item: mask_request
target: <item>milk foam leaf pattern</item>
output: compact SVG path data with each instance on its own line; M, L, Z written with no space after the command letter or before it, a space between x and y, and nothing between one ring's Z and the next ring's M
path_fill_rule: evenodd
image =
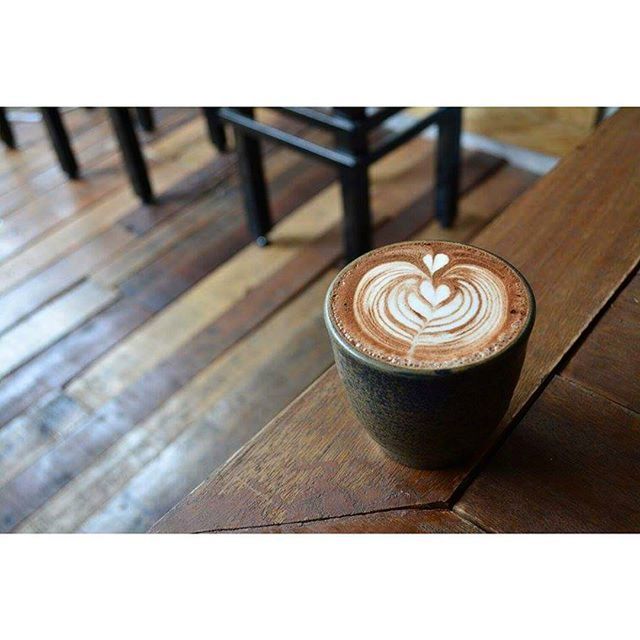
M481 265L452 262L446 253L427 253L422 258L426 271L407 261L395 261L379 264L364 275L355 292L354 314L362 330L374 340L403 355L418 355L421 347L451 346L471 350L495 336L508 318L508 297L504 285L496 274Z

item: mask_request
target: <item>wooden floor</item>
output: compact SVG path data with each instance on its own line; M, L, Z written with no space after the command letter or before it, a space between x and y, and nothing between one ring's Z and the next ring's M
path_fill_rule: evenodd
M158 132L142 136L159 205L144 207L132 196L103 110L74 110L65 114L85 179L70 183L61 173L38 124L15 124L20 151L0 151L0 485L0 531L145 531L329 367L332 359L321 316L321 301L340 262L340 195L332 170L280 148L268 148L267 170L276 225L272 244L263 250L252 244L245 227L234 154L218 155L207 140L203 121L194 109L157 109ZM393 218L393 237L467 237L479 230L534 182L536 177L477 151L465 156L460 219L455 230L443 231L432 221L433 143L418 138L376 165L373 171L372 203L377 226Z
M583 142L593 130L598 109L591 107L465 107L463 114L463 127L465 132L477 134L507 145L512 145L554 157L563 157ZM418 107L411 110L417 117L433 109L428 107Z

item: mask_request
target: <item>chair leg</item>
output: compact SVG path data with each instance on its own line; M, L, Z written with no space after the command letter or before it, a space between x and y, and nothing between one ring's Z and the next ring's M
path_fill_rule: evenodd
M155 130L155 125L153 113L152 109L149 107L136 107L135 109L137 118L143 130L147 132L151 132Z
M361 107L335 108L341 114L351 119L356 126L352 132L337 134L336 139L337 146L344 149L358 158L358 163L353 167L339 169L342 194L344 217L343 230L345 258L348 263L372 248L372 229L370 205L368 166L368 145L366 132L362 126L366 118L365 108Z
M363 164L352 168L344 168L340 170L340 177L344 214L343 230L346 262L350 262L372 248L372 231L370 205L368 167Z
M267 234L272 227L267 190L263 167L260 144L259 140L249 136L239 128L235 128L236 149L241 177L243 194L248 223L249 227L259 246L264 246L268 244ZM252 116L253 109L242 109L246 115Z
M58 108L54 107L40 108L42 117L49 134L53 147L61 166L70 179L77 179L79 176L79 169L71 146L70 141Z
M144 203L149 204L153 202L153 196L146 165L128 108L124 107L109 107L108 112L118 140L126 169L131 181L134 191Z
M7 147L11 149L16 149L17 147L13 133L10 125L6 117L6 112L4 107L0 107L0 138Z
M597 107L596 113L594 121L594 128L598 126L604 119L606 115L607 109L607 107Z
M436 216L442 226L446 228L452 226L457 213L459 186L460 160L461 112L461 108L450 108L444 112L439 122L439 128L437 148L435 207L436 211Z
M219 152L223 153L227 151L227 145L226 132L218 114L219 108L215 107L203 107L202 110L206 120L210 139Z

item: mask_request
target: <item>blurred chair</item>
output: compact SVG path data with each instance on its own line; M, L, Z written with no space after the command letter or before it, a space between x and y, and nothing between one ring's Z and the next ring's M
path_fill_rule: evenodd
M118 141L127 173L134 191L145 205L153 203L154 197L145 160L141 150L140 145L128 107L107 107L108 113ZM153 124L152 118L146 122Z
M133 124L128 108L122 107L112 107L108 109L115 132L118 138L126 169L135 192L144 203L152 203L154 199L152 188L149 180L147 166ZM218 115L219 108L209 107L203 107L202 111L205 118L210 139L216 148L222 153L227 150L227 141L224 126ZM136 107L136 114L143 129L151 132L154 128L154 120L151 108L145 107Z
M134 191L144 203L152 203L154 198L149 179L146 165L128 108L122 107L108 108L109 117L116 135L127 172ZM62 169L70 179L78 179L80 175L79 167L66 129L58 107L41 107L40 112L54 151ZM17 149L16 140L7 117L5 108L0 108L0 137L8 148ZM151 108L137 107L136 113L142 128L151 132L155 127Z
M58 108L52 107L44 107L40 109L41 116L46 128L55 153L62 168L71 179L78 179L78 166L65 128L60 115ZM0 110L0 137L8 148L13 149L17 149L17 144L6 113L6 108L2 107Z
M108 115L118 141L120 150L130 182L135 193L146 205L154 202L154 196L147 167L130 111L129 107L107 107ZM59 109L55 107L41 107L40 112L54 150L62 168L71 179L77 179L81 173ZM206 121L209 136L212 142L221 153L227 150L227 140L223 124L219 116L219 108L205 106L202 111ZM8 148L16 149L16 141L4 108L0 108L0 137ZM154 131L155 125L152 108L146 107L136 107L135 112L141 127L147 131Z
M136 107L135 110L137 119L140 125L144 131L149 132L153 132L155 129L155 123L152 110L150 107Z
M431 125L437 125L439 130L437 149L435 204L437 218L444 227L452 226L457 211L460 157L461 107L441 108L409 125L405 130L388 134L372 146L369 141L369 134L404 107L386 107L369 114L364 107L343 107L329 111L310 108L278 108L284 113L319 128L331 131L336 142L334 147L326 147L256 120L252 108L221 108L216 114L219 119L233 124L248 223L257 243L261 246L268 244L267 235L272 225L260 146L260 138L269 139L336 167L339 171L344 211L344 243L347 260L351 260L372 248L372 228L370 208L368 168L372 164L411 139Z
M44 107L40 109L43 121L48 132L54 151L63 170L71 180L79 178L79 169L66 129L64 125L58 108L54 107Z
M16 145L14 136L6 115L6 110L4 107L0 107L0 138L6 146L10 149L16 149Z

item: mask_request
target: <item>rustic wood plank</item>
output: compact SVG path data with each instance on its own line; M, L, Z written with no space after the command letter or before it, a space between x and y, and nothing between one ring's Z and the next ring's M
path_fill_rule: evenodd
M638 351L638 342L640 338L640 275L636 274L619 295L568 363L562 374L640 414L640 355Z
M96 266L120 251L131 242L134 237L131 233L117 226L113 226L32 278L27 280L0 296L0 334L47 302L61 294L87 277ZM98 282L98 286L108 287Z
M45 396L35 405L0 429L0 485L5 483L30 464L41 454L44 449L88 415L85 410L70 398L54 390Z
M271 243L268 247L260 248L253 244L243 249L171 304L72 383L67 391L86 405L96 408L115 396L239 301L257 288L297 255L301 255L316 240L332 229L338 229L341 218L340 192L337 185L332 185L307 202L285 219L278 223L270 235ZM426 182L419 171L411 170L417 148L425 150L428 146L426 142L418 140L383 160L378 174L374 174L372 197L375 218L378 223L396 215L424 190ZM324 263L324 269L339 255L339 248L338 252ZM400 173L391 169L394 162L399 163Z
M199 231L212 222L212 217L217 218L222 215L221 208L225 205L224 200L231 188L227 185L234 180L229 174L233 172L235 164L222 166L222 159L234 157L231 154L218 158L212 166L204 169L195 176L191 176L183 183L175 187L175 193L169 193L151 212L148 207L142 207L119 222L123 227L141 237L126 250L110 261L91 276L94 280L108 286L112 286L120 284L191 235ZM291 154L272 153L265 164L266 175L270 181L277 179L280 174L300 165ZM186 194L198 193L198 188L202 191L193 203L189 202L186 206L176 207L175 202L184 201ZM276 200L274 204L274 215L278 215L281 206L277 200L279 193L271 191ZM203 191L200 184L202 180L201 172L206 175L207 189ZM166 208L173 204L171 211L167 212ZM238 223L242 223L244 219L242 215Z
M1 411L0 418L3 422L9 420L53 386L63 384L80 369L120 338L149 317L149 312L140 313L141 308L134 304L126 305L120 302L95 321L80 330L76 339L66 339L47 353L28 364L24 369L9 377L0 388ZM119 411L130 416L143 416L162 402L162 383L158 388L158 396L148 393L146 388L134 389L125 397L119 398L117 406L111 406L112 412L106 412L111 419ZM270 313L268 308L262 316L253 310L254 322L249 324L239 333L236 328L226 332L226 339L219 332L231 326L225 319L217 329L218 340L214 340L212 357L222 351ZM173 391L205 366L207 361L198 358L194 368L191 363L182 370L183 379L180 384L174 367L170 363L158 372L157 380L168 383ZM105 435L99 428L94 431L98 440ZM153 400L148 407L140 398ZM216 334L213 330L209 336L209 343ZM304 194L304 190L294 189L298 195ZM98 416L95 421L100 422L102 417ZM115 438L119 432L115 429Z
M73 531L142 468L160 454L160 458L147 475L146 490L163 488L168 494L182 490L180 497L192 487L192 477L206 476L212 465L220 464L263 425L266 417L274 415L331 364L330 347L326 340L317 340L323 333L321 302L333 273L322 278L260 327L205 369L174 395L146 420L137 425L23 523L18 530ZM153 502L149 507L151 511L141 530L146 530L156 520ZM10 497L18 488L13 485L3 491ZM163 513L178 500L174 499L159 513ZM167 477L173 477L171 484L166 482ZM175 442L182 434L186 436Z
M489 464L471 484L455 507L456 512L490 530L505 532L640 532L640 414L627 410L614 403L575 384L556 376L526 414Z
M0 292L6 291L31 275L45 267L107 229L132 210L140 206L137 197L129 190L122 189L100 200L93 205L83 210L81 214L57 226L49 233L19 253L0 264ZM149 167L156 190L163 191L200 166L210 161L213 153L209 141L187 139L178 157L173 156L165 162Z
M492 174L478 186L462 196L459 203L459 214L453 227L443 229L436 220L432 219L423 229L412 235L412 239L417 240L439 239L457 241L470 239L535 183L540 179L537 175L509 165L505 165Z
M4 425L24 411L46 393L65 384L98 357L151 316L151 312L129 299L120 300L103 312L0 381L0 425Z
M353 417L334 367L332 367L207 481L201 485L155 526L153 530L168 532L190 532L251 527L358 513L377 506L381 508L403 507L421 503L428 494L430 505L445 508L450 486L448 478L429 474L391 463L357 423Z
M233 530L239 533L351 533L359 534L370 533L393 533L398 534L421 533L435 533L439 534L460 533L482 533L482 530L448 510L432 509L406 509L334 518L318 521L287 524L283 525L241 529Z
M0 297L0 332L89 275L103 286L113 286L113 276L143 266L153 259L155 253L179 243L181 238L200 232L205 246L201 249L204 255L200 255L194 246L180 246L174 251L178 254L187 251L184 263L197 262L197 268L186 274L185 264L177 266L181 274L178 279L159 264L157 277L162 279L159 285L163 293L161 303L149 287L134 292L137 302L142 303L147 298L155 298L154 311L164 306L229 255L251 241L245 225L239 194L231 207L228 202L230 194L228 188L214 188L220 177L220 170L207 167L206 172L198 171L186 178L174 190L186 188L184 182L192 189L184 198L176 198L172 188L166 195L167 203L153 208L157 220L183 210L180 216L160 225L159 234L151 232L152 238L139 238L121 225L113 226ZM284 163L277 153L268 163L275 217L279 219L328 183L330 172L326 168L297 162L288 153ZM286 188L290 179L297 179L298 188ZM150 207L142 206L136 211L148 211ZM106 262L94 277L93 271ZM229 234L230 227L236 228L236 234ZM191 200L197 200L197 206L190 206ZM124 286L125 290L142 288ZM115 270L111 260L115 256ZM222 164L216 161L212 167Z
M54 343L114 301L117 296L115 292L87 280L47 305L24 321L6 332L0 338L0 379L47 347Z
M289 260L301 248L300 244L287 244L286 237L296 237L301 244L323 234L328 227L336 223L338 214L331 205L336 196L336 187L331 187L329 193L324 192L287 218L273 233L273 243L264 249L251 245L242 250L170 305L91 367L68 387L69 393L89 406L97 408L116 395L143 374L184 344L193 336L267 279Z
M637 224L640 198L640 109L624 109L600 126L585 145L574 152L474 239L474 243L506 257L526 274L538 299L538 315L521 379L506 417L485 450L470 464L448 470L417 473L388 461L366 438L347 408L334 368L326 374L215 475L160 521L156 530L183 531L276 524L280 522L329 517L394 507L444 504L450 501L475 466L488 456L530 399L635 266L640 256L640 231ZM576 229L580 234L580 242L576 242Z
M254 240L245 222L244 205L239 185L235 179L214 202L198 208L208 211L207 223L154 261L133 274L119 285L124 294L134 296L138 302L156 310L163 308L219 265ZM290 165L282 172L269 176L270 200L273 221L277 222L296 209L301 203L311 199L333 182L335 175L332 170L315 162L297 162L288 154Z

